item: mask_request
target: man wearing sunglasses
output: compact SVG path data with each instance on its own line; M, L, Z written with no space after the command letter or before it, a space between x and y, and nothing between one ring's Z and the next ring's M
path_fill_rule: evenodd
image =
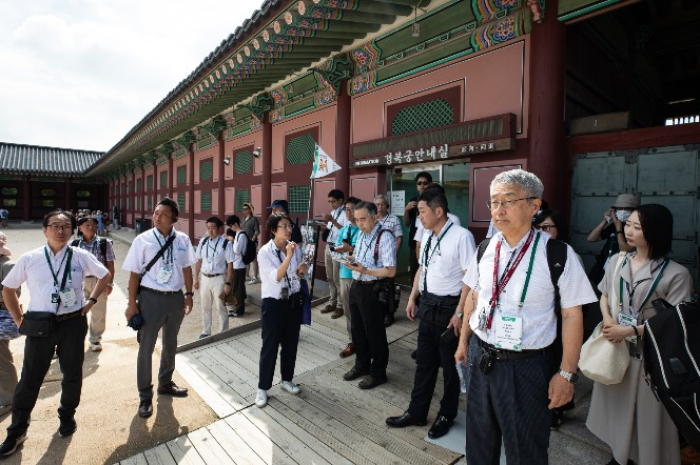
M416 244L414 237L416 232L418 218L418 198L432 183L432 176L427 172L419 172L416 176L415 180L418 193L408 203L405 208L403 219L405 226L409 227L409 239L408 243L409 247L409 262L411 283L414 279L419 266Z

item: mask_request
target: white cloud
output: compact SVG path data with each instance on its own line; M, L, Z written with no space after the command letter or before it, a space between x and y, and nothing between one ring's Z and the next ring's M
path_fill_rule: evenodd
M116 143L185 78L260 5L262 1L241 0L211 4L200 4L185 0L153 0L146 2L131 0L36 0L30 2L0 1L0 62L4 71L0 74L0 141L81 149L106 151Z

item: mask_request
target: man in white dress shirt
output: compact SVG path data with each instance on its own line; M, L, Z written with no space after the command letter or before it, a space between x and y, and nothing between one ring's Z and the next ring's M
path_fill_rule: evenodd
M383 195L377 195L374 199L378 214L377 218L382 228L392 232L396 240L396 249L397 257L401 247L403 238L403 232L400 221L397 216L389 213L389 209L390 205L388 199ZM390 305L385 305L385 314L384 321L385 327L391 326L394 322L394 315L398 303L392 300ZM389 287L394 290L394 280L391 278ZM393 293L389 296L393 298Z
M388 418L386 422L390 427L422 426L427 424L427 418L439 369L443 368L444 389L438 414L427 435L432 438L438 438L447 434L457 414L460 390L458 374L452 360L457 349L459 332L462 325L461 314L456 310L461 309L465 296L461 296L463 276L475 252L475 244L472 234L448 218L446 213L448 206L443 190L429 188L420 195L418 203L419 217L426 230L421 245L420 266L416 274L406 310L409 320L420 319L417 347L417 363L411 399L408 409L402 416ZM421 295L419 308L416 302Z
M521 170L509 170L496 176L490 185L490 199L487 203L499 232L492 237L479 262L475 255L468 267L464 279L463 296L474 289L473 297L465 306L466 311L459 346L455 356L455 361L468 361L470 374L468 386L466 459L470 464L499 463L502 441L508 464L547 465L551 417L551 410L572 400L583 333L581 305L597 300L596 296L574 251L567 245L567 260L557 284L560 296L563 354L559 371L552 376L551 362L552 346L557 336L557 316L555 312L555 294L546 253L549 236L532 228L532 218L540 208L543 188L541 181L534 174Z
M242 317L245 313L245 300L247 296L245 284L246 270L246 266L243 259L248 242L248 238L246 232L241 228L240 219L237 215L233 215L228 218L231 229L236 233L233 243L229 250L227 274L227 282L231 283L231 287L236 299L236 303L230 316L237 317Z
M330 295L329 301L326 307L320 311L322 314L334 312L332 317L337 318L343 314L342 302L340 296L340 280L339 276L340 268L340 263L332 259L330 245L334 245L337 239L338 233L347 223L347 219L345 213L345 203L344 194L341 190L333 189L328 193L328 202L332 208L331 212L324 215L324 220L327 224L321 226L327 236L324 240L326 241L325 252L325 266Z
M13 399L12 421L7 430L7 437L0 447L0 456L10 456L25 439L31 414L38 398L41 387L55 351L63 374L61 398L58 412L60 423L58 433L61 438L71 435L78 429L74 416L80 401L82 382L82 368L85 350L84 345L88 325L86 317L110 281L111 276L106 267L91 253L68 245L76 226L76 220L72 213L58 210L45 215L43 222L43 230L48 243L23 255L3 281L3 301L20 330L26 336L22 374ZM31 297L27 311L22 313L16 291L26 281ZM83 280L89 275L96 276L98 280L91 295L86 299L83 293ZM46 336L34 331L30 331L32 324L45 323L52 325Z
M198 338L202 339L212 334L212 315L213 311L219 318L219 332L227 330L229 326L228 315L224 303L219 297L224 290L227 294L231 292L230 283L227 279L227 256L229 252L230 244L222 234L223 222L217 217L212 217L207 220L207 235L200 239L196 252L198 259L195 266L194 281L194 289L199 290L200 294L202 317L202 332Z
M143 322L138 332L139 348L137 360L137 384L140 401L138 413L141 418L150 417L153 412L152 357L159 331L163 330L160 368L158 375L158 393L179 397L187 396L187 389L176 385L172 380L175 364L177 337L183 318L191 312L193 303L193 279L191 266L198 261L189 237L185 233L177 231L173 226L178 217L178 206L172 199L164 198L156 206L153 216L153 227L135 238L122 266L124 270L130 272L128 291L128 305L125 315L128 322L136 313L141 315ZM162 249L164 253L153 264L149 271L147 267Z

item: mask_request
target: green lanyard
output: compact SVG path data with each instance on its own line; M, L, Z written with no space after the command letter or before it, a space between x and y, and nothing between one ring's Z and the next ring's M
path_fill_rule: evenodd
M449 223L442 233L438 236L436 244L426 261L426 253L430 252L429 248L432 236L430 236L424 247L423 254L422 254L424 261L423 266L427 269L436 251L439 247L441 240L446 234L454 223L450 221Z
M540 232L538 231L536 236L534 240L533 250L532 250L528 268L526 272L526 278L523 290L518 307L522 309L528 289L531 276L534 264L535 254L539 241Z
M66 282L66 278L70 279L72 276L71 268L72 258L72 249L68 247L59 265L58 269L54 272L48 252L46 246L44 249L45 257L53 278L55 287L59 291L63 290ZM67 257L67 262L64 271L63 275L62 282L59 289L58 275L63 264Z
M622 313L623 307L623 290L627 290L628 299L630 311L634 316L643 310L648 301L660 282L663 272L667 265L669 260L665 259L663 263L659 266L656 277L646 294L640 306L638 311L634 312L632 302L633 292L631 296L628 287L623 289L625 282L621 275L620 277L619 290L619 313ZM622 265L621 270L627 263L627 256L626 256Z
M207 251L206 249L207 255L207 260L212 263L214 259L216 254L216 250L221 239L221 236L219 236L213 248L213 251L211 259L209 257L209 251L211 248L211 241L208 241L207 246Z
M173 262L173 250L172 252L173 247L172 242L170 246L168 249L168 259L165 259L165 254L163 255L163 259L166 264L170 263L172 266ZM162 249L163 245L158 237L154 229L153 233L155 235L154 236L158 242L159 245ZM170 237L172 233L172 230L171 233L168 237Z

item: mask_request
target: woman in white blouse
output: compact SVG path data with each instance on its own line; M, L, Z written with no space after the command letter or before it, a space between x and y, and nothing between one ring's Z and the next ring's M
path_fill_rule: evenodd
M299 388L292 380L294 372L302 315L302 304L301 281L309 266L303 262L301 250L291 239L293 225L287 216L271 215L267 222L267 228L273 238L259 250L257 257L261 278L262 316L262 345L260 359L258 392L255 403L259 407L264 407L267 403L267 391L272 386L278 350L281 344L281 364L282 388L292 394L298 394Z

